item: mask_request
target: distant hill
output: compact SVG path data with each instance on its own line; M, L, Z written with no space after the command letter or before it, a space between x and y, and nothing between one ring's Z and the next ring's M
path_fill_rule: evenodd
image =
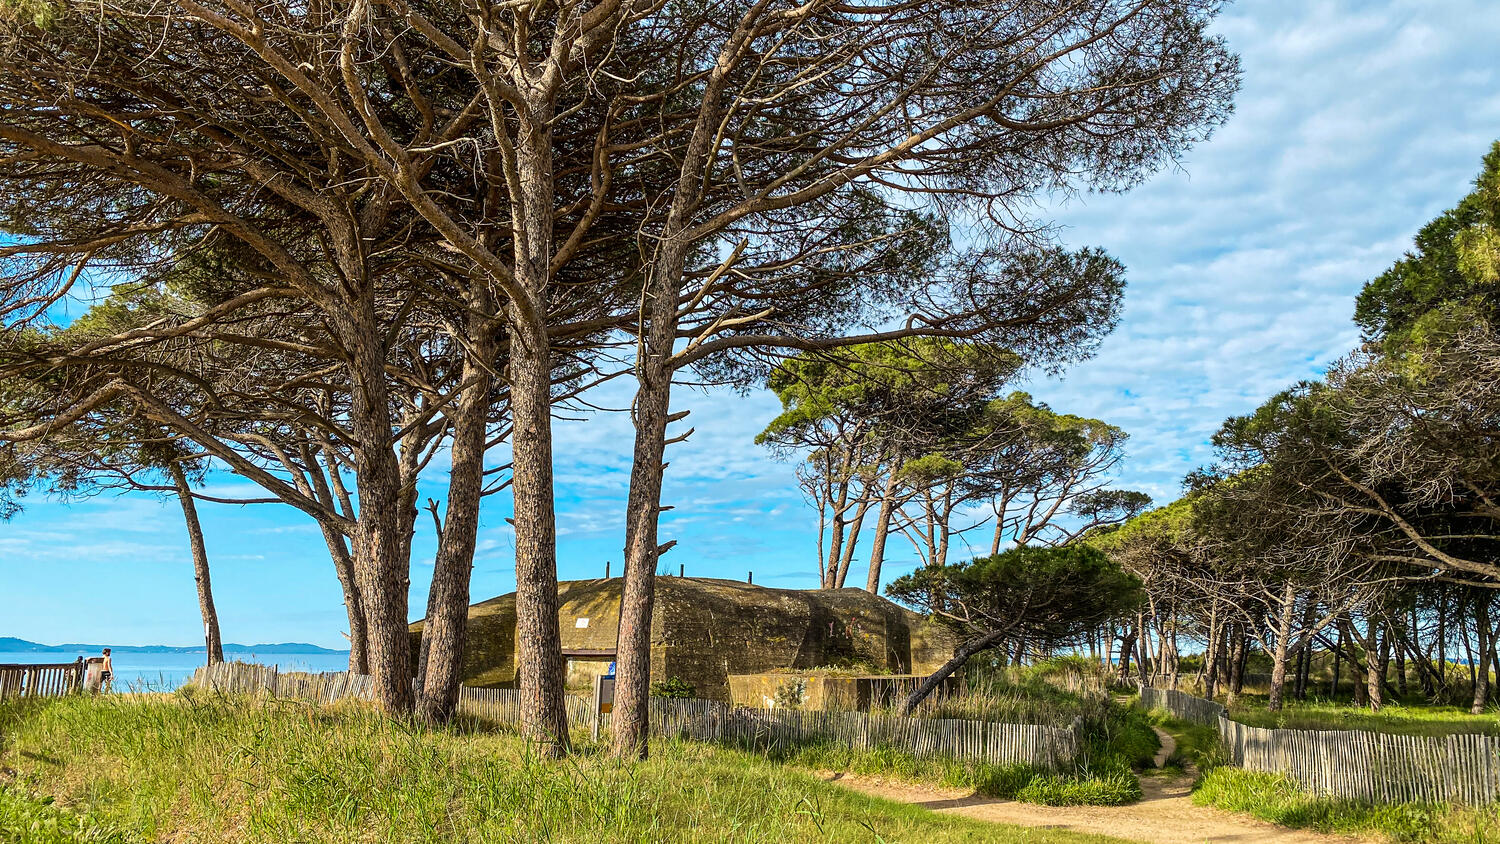
M284 643L245 645L225 643L224 648L225 652L267 654L344 654L348 651L329 649L306 643ZM0 652L72 653L77 652L98 652L106 645L73 643L56 645L46 645L12 637L0 637ZM204 652L204 646L191 646L183 647L159 645L132 646L126 645L109 645L114 653L126 654L175 653L187 654Z

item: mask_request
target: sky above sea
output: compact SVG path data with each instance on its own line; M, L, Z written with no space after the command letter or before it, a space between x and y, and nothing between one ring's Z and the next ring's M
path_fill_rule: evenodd
M1468 192L1489 144L1500 137L1500 13L1491 0L1243 1L1228 8L1215 27L1244 60L1244 86L1229 124L1173 167L1126 194L1077 196L1044 208L1068 246L1101 246L1126 264L1129 282L1122 321L1095 358L1056 377L1016 384L1058 410L1106 419L1132 435L1117 484L1147 491L1163 504L1178 496L1183 474L1212 460L1209 438L1227 416L1251 411L1272 392L1319 373L1360 339L1350 317L1359 287L1402 255L1419 227ZM134 494L63 503L32 497L25 512L0 526L0 634L47 643L73 641L187 645L203 641L185 532L176 502ZM661 535L679 542L662 560L663 571L740 579L787 588L816 587L816 512L801 499L792 464L775 460L752 439L780 410L774 395L681 387L673 410L691 410L692 437L670 450ZM318 531L309 518L284 506L200 504L224 638L233 641L304 641L331 648L347 648L340 591ZM624 413L599 413L555 426L560 578L619 575L632 429ZM499 495L485 504L472 586L475 601L513 590L514 572L508 501ZM414 547L411 598L415 616L424 607L434 545L425 515ZM910 546L893 537L886 565L889 579L917 564ZM600 407L628 408L630 385L617 380L589 398ZM208 493L256 496L255 488L231 475L216 475ZM986 530L971 537L976 551L987 550ZM849 582L864 583L862 561ZM439 485L421 492L441 498Z

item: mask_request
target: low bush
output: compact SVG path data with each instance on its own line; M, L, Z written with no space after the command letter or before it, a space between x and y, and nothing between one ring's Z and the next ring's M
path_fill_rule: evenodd
M696 697L696 690L695 686L678 677L674 676L664 680L651 683L650 693L652 697L675 699L687 699Z

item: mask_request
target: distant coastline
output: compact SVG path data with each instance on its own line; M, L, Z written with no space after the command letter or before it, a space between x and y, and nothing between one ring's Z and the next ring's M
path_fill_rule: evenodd
M329 649L307 643L279 643L248 645L226 643L223 647L225 651L240 653L275 654L348 654L347 650ZM54 645L47 645L11 637L0 637L0 652L25 653L71 653L83 651L98 651L107 645L73 643ZM109 644L114 654L192 654L205 652L204 646L128 645Z

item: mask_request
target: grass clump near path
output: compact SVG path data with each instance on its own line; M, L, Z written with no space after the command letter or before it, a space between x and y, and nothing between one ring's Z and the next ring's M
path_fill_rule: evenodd
M763 757L699 744L665 742L654 745L650 762L622 766L587 747L563 763L537 762L517 736L456 728L436 730L406 725L354 705L320 708L301 704L199 695L150 697L111 696L11 702L0 707L0 840L44 844L61 841L328 842L677 841L986 841L1076 844L1106 839L957 820L853 793Z
M1296 782L1284 775L1220 767L1205 774L1192 798L1196 804L1249 814L1260 819L1288 827L1312 829L1321 832L1377 836L1393 842L1430 842L1434 844L1473 844L1500 841L1500 811L1493 807L1465 807L1447 804L1414 803L1374 805L1313 795L1301 790Z
M0 840L22 844L135 844L140 840L88 815L83 815L55 806L49 798L38 799L30 798L7 786L0 785Z
M1176 744L1175 750L1168 756L1160 770L1164 775L1179 776L1191 768L1206 772L1225 763L1225 754L1217 727L1174 718L1167 711L1159 709L1146 714L1148 721L1173 736Z
M1500 718L1493 712L1473 716L1466 708L1447 706L1387 704L1378 712L1352 706L1347 702L1314 701L1291 702L1280 712L1267 712L1263 705L1250 698L1232 708L1230 715L1235 720L1255 727L1309 730L1357 730L1392 734L1430 736L1470 733L1500 735Z

